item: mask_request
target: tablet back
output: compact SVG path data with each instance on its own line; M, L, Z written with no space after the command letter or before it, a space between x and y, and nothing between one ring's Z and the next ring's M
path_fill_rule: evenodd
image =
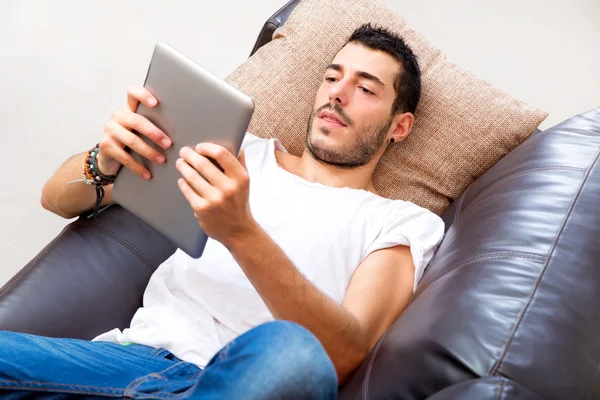
M194 258L201 257L208 236L202 231L190 205L180 191L177 182L181 175L175 165L181 147L186 146L193 148L200 142L213 142L221 145L237 155L254 110L252 99L163 42L156 44L144 86L158 99L158 106L149 108L140 103L137 113L146 117L172 139L173 145L165 151L144 136L140 135L146 142L166 157L166 162L159 165L133 152L133 157L151 172L152 178L146 181L127 168L121 167L113 188L113 200L159 231L181 249Z

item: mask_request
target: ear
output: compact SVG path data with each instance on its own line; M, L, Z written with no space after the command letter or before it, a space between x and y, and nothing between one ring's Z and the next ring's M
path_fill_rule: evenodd
M414 115L409 112L398 114L393 118L392 126L392 130L390 134L390 138L393 138L395 142L399 142L405 139L411 131L414 124Z

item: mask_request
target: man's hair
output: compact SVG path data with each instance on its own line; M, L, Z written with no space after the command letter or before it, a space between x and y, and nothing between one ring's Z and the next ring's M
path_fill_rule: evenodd
M394 85L396 93L396 97L392 106L391 116L401 112L410 112L414 114L421 95L421 75L416 56L402 38L395 34L383 28L374 27L369 23L363 25L354 31L346 43L358 43L370 49L382 51L390 55L398 61L402 67Z

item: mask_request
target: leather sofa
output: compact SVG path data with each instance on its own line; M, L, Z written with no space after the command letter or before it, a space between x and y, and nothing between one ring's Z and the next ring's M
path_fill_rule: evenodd
M360 368L339 393L341 399L583 399L600 398L600 294L600 167L597 162L600 151L600 108L572 118L548 130L533 135L473 183L445 212L446 236L419 285L409 307L382 338ZM142 301L143 292L152 272L176 250L164 237L119 206L114 204L94 219L85 213L67 227L0 290L0 329L50 336L89 339L114 327L125 328ZM292 0L267 21L253 51L269 41L274 30L283 23L299 0Z

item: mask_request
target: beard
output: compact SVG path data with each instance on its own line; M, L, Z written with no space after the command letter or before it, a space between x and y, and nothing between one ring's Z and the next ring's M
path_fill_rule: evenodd
M359 129L355 129L355 140L353 144L348 144L342 147L336 148L326 148L321 142L312 140L312 131L314 118L319 115L322 111L327 109L336 112L349 129L355 125L339 105L329 103L315 110L309 117L306 142L306 147L309 154L316 160L325 164L341 168L350 169L364 166L372 160L383 144L385 140L392 122L391 115L383 124L372 124ZM320 129L326 136L330 133L329 129L321 127Z

